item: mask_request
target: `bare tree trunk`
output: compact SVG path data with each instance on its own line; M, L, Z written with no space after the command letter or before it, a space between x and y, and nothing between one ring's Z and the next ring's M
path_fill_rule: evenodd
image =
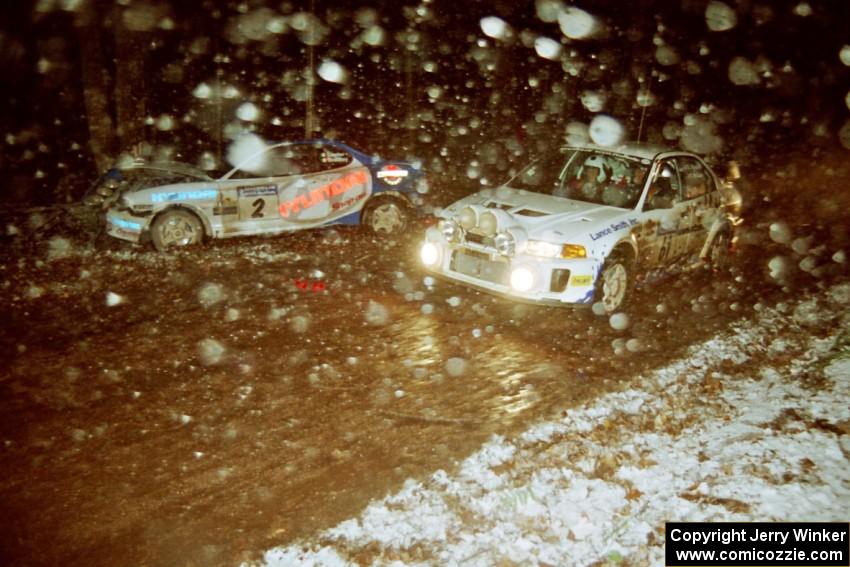
M145 57L147 52L148 32L129 29L124 20L125 7L115 6L114 21L116 56L115 96L117 131L121 150L126 151L132 146L145 141L146 95Z
M77 12L77 19L75 23L80 48L84 98L89 129L89 145L99 171L107 169L114 159L115 141L114 125L110 114L108 93L109 83L106 62L104 57L100 22L94 6L94 0L83 0L81 7Z

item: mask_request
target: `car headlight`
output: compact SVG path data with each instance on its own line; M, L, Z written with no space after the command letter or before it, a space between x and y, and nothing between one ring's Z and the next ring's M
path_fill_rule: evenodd
M439 224L439 230L444 239L449 242L455 242L460 240L461 232L460 226L454 220L442 220Z
M526 246L526 253L531 255L549 258L553 258L561 256L563 247L560 245L538 240L529 240Z
M420 258L423 264L427 266L433 266L437 265L440 259L440 250L438 246L431 242L425 242L420 249Z
M510 285L515 291L524 292L528 291L534 287L535 283L535 273L528 267L524 266L520 266L513 269L510 276Z
M513 256L516 250L516 239L510 232L503 232L496 235L494 239L494 245L499 254L506 256Z

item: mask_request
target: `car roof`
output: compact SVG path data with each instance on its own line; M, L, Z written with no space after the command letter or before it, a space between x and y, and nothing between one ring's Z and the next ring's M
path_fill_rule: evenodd
M183 174L199 178L210 179L209 174L201 169L186 163L180 162L157 161L151 162L134 161L127 164L122 164L117 168L121 170L136 170L143 169L160 171L170 173Z
M562 149L581 149L620 154L635 158L652 160L660 155L669 153L678 154L688 153L682 151L660 145L641 142L633 142L629 141L613 146L606 146L590 143L581 143L565 145Z

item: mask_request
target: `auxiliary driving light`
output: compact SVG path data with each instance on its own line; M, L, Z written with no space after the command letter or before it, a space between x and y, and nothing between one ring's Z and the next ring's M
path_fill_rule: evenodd
M529 268L524 266L516 267L511 273L510 280L510 285L515 291L522 292L529 291L534 286L535 278L533 271Z
M420 258L423 264L427 266L435 266L439 261L440 255L440 251L437 245L431 242L425 242L420 249Z

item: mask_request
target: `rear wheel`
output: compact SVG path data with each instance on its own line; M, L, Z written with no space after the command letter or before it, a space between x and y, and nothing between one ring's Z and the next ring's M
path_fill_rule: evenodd
M151 238L156 249L161 252L173 247L180 247L201 243L204 233L202 224L196 215L188 211L177 209L173 209L163 213L155 219L151 227Z
M399 199L388 197L383 198L377 198L367 204L362 221L373 233L384 235L397 234L403 231L406 227L409 221L409 214L407 206Z
M630 293L632 282L632 263L625 254L614 252L606 261L598 277L596 287L596 297L602 304L606 313L612 313L621 310L625 304Z

